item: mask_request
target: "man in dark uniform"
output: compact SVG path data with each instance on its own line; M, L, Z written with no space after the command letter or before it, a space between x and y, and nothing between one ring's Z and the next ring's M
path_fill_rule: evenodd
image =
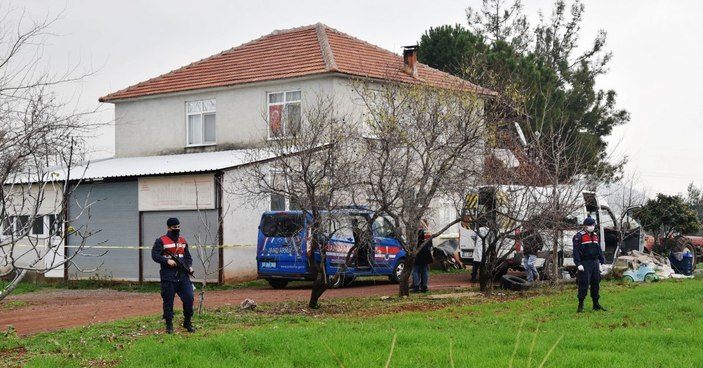
M602 266L605 262L604 256L600 246L599 237L596 231L596 222L592 217L588 217L583 221L584 229L578 232L573 238L573 258L578 270L577 274L578 288L578 303L577 313L583 313L583 304L590 286L594 310L606 311L606 308L600 305L599 300L599 287L601 270Z
M163 317L166 323L166 333L173 334L173 308L175 293L181 299L183 306L184 321L183 326L189 333L195 331L191 321L194 300L193 289L189 276L193 272L192 265L192 258L187 243L184 238L180 237L180 221L176 218L168 218L167 223L168 234L156 239L152 249L152 259L161 265L160 273L161 287L161 294L163 301Z

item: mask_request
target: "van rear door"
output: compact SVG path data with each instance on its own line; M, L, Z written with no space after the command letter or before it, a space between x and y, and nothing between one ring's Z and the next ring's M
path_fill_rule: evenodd
M257 259L259 276L263 277L268 276L284 277L288 275L292 278L302 278L307 271L306 248L306 221L303 212L293 211L289 212L267 212L263 214L259 228Z

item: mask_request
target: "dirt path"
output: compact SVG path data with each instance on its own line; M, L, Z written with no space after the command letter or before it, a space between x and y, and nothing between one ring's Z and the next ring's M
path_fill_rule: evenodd
M29 304L12 310L0 310L0 330L4 330L11 324L19 336L25 336L48 331L52 331L139 316L156 315L161 314L161 299L159 293L130 293L103 289L97 290L68 290L39 292L8 297L6 301L22 301ZM289 300L308 300L310 292L310 283L300 283L281 290L275 290L268 287L260 287L244 289L220 291L210 291L206 293L206 307L227 306L236 306L246 298L251 298L259 304ZM321 300L342 297L397 295L398 285L380 281L362 281L355 282L347 288L327 290ZM469 287L468 275L464 273L432 275L430 279L430 290L448 289L458 287ZM180 308L180 301L176 299L176 308Z

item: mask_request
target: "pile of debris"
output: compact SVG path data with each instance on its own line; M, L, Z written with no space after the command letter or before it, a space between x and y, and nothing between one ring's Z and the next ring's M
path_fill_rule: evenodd
M654 268L657 276L660 279L675 278L690 278L694 277L676 273L672 267L668 259L655 253L645 253L637 251L632 251L625 255L618 257L614 263L612 269L612 275L616 278L621 278L626 271L635 271L644 265L648 265Z

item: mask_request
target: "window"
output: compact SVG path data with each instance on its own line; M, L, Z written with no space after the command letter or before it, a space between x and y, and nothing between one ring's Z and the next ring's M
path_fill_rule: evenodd
M278 138L289 137L299 132L302 118L301 111L301 90L278 92L268 94L268 111L269 133L269 138Z
M377 235L381 237L395 237L395 231L393 226L386 218L382 217L378 217L374 222L373 226Z
M271 189L278 192L271 192L270 199L270 210L275 211L279 211L286 210L286 197L277 191L285 191L284 181L285 183L285 176L281 172L275 171L270 172Z
M600 224L597 225L599 225L605 227L603 228L607 228L616 229L615 224L616 222L615 217L612 213L609 208L601 207L600 214Z
M13 234L13 228L12 223L14 220L14 218L6 217L2 219L2 235L8 236Z
M34 219L32 226L32 234L35 235L43 235L44 233L44 218L43 216L39 216Z
M13 235L17 236L28 235L59 235L61 231L60 227L61 223L60 216L51 214L53 215L39 215L35 217L31 224L31 228L29 228L30 224L30 216L24 215L7 217L2 221L1 234L7 236Z
M216 102L215 99L186 102L187 124L187 145L192 146L214 144L216 143Z
M271 193L271 204L270 209L273 211L282 211L286 209L286 201L284 196L280 194L275 193Z
M17 235L22 234L28 231L29 219L30 217L26 215L21 215L23 216L16 216L15 233Z
M62 230L61 225L62 227L62 221L60 216L54 215L48 215L49 225L49 234L52 235L58 235L60 234Z
M272 191L270 195L270 211L278 211L300 209L302 208L296 200L285 195L282 193L287 193L290 189L284 175L279 171L273 171L270 173L271 177L271 189L281 193L277 193Z
M298 235L304 227L304 218L303 214L281 213L277 214L270 214L262 216L261 226L261 230L264 236L269 237L292 237Z

